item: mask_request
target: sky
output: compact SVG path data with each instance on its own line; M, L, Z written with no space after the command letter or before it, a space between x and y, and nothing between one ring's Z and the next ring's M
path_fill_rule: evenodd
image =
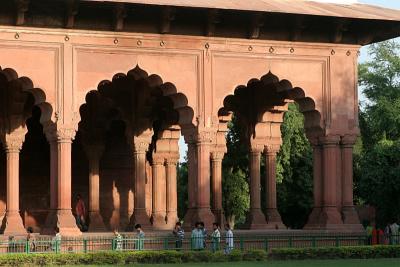
M367 4L376 5L388 8L400 9L400 0L313 0L311 1L325 2L334 3L345 4L349 4L360 3ZM180 155L180 162L184 161L184 158L186 154L187 149L187 145L185 143L183 139L183 137L181 137L179 141ZM359 60L361 62L363 62L369 59L368 54L368 46L366 46L361 49L361 54ZM361 92L359 92L359 95L362 102L363 97ZM398 38L398 39L400 43L400 38Z

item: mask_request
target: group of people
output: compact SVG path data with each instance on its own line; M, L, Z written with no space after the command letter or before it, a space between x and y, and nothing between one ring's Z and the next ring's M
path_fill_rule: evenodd
M384 229L383 230L379 228L376 227L375 223L372 223L368 225L366 229L368 238L368 243L371 245L383 244L390 245L395 245L400 244L400 227L394 220L392 223L388 223Z
M143 250L144 248L144 244L145 234L142 228L141 224L136 224L134 228L135 228L136 232L136 237L134 240L134 245L133 249L139 250ZM123 236L119 233L117 229L115 229L114 232L114 237L113 244L114 250L115 250L119 251L123 249Z
M191 233L191 245L192 249L197 250L201 250L206 249L207 245L207 240L211 240L211 250L215 252L216 251L220 250L221 238L221 233L220 226L217 222L213 223L213 231L209 236L203 222L196 222L195 227ZM225 224L225 242L224 253L229 254L234 248L233 232L229 224ZM175 243L176 249L181 249L185 235L184 231L180 222L177 222L173 231L173 233L176 239Z

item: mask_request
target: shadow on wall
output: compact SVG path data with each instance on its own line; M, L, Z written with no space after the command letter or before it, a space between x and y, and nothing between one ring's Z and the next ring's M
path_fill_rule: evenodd
M40 122L41 112L39 108L35 106L32 110L32 117L28 119L26 123L28 130L20 155L20 204L21 214L24 221L25 227L31 226L35 231L39 231L40 228L45 222L48 210L50 199L49 189L50 187L50 157L49 144L43 132L43 128Z

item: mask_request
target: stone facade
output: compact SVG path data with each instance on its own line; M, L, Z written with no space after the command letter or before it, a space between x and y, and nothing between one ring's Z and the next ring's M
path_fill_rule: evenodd
M4 216L2 228L4 234L22 234L25 226L32 226L43 233L52 233L57 225L63 235L80 235L73 216L74 196L81 192L88 207L89 231L105 231L130 228L140 222L144 228L159 230L172 229L177 219L177 199L176 166L179 157L178 140L182 134L188 146L189 174L189 209L184 219L186 228L201 219L209 228L213 221L223 222L221 179L221 162L226 151L225 136L232 114L236 115L246 133L242 138L249 146L250 166L251 210L248 217L249 229L268 229L283 228L276 201L275 161L281 142L280 126L289 102L296 101L305 116L306 133L314 149L314 207L306 229L357 230L361 227L353 205L352 184L352 148L358 135L357 61L359 45L355 39L347 44L345 39L335 42L301 42L286 37L279 41L256 38L262 24L252 24L252 39L235 38L234 32L228 31L223 38L211 36L216 27L210 17L206 36L168 34L173 18L167 9L162 9L161 34L147 33L143 23L143 33L65 29L56 25L57 29L26 27L0 26L0 138L4 152L0 157L0 215ZM117 5L115 31L123 28L123 6ZM266 159L266 177L260 177L260 160L263 152ZM67 25L73 29L75 14L67 13ZM260 180L265 179L266 195L260 196ZM18 10L18 25L24 25L24 11ZM266 211L261 210L261 198L266 199Z

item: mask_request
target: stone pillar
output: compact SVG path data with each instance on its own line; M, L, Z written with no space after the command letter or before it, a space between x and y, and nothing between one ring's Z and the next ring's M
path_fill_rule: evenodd
M143 229L151 229L150 219L146 211L146 197L145 190L146 170L145 166L146 158L146 152L148 148L149 143L139 140L134 140L134 152L133 150L134 158L134 193L135 203L133 216L132 220L134 224L141 224Z
M320 139L322 146L322 154L323 194L322 202L323 204L320 217L320 221L323 228L328 229L335 229L339 228L342 224L341 216L337 208L337 183L336 179L338 178L337 171L337 151L339 148L339 143L340 139L339 136L331 135L333 136L326 136Z
M57 206L57 195L58 197L57 188L57 168L58 164L57 155L57 138L50 135L46 135L50 145L50 208L47 215L45 224L41 231L41 233L46 235L50 235L54 234L54 229L57 223L57 218L56 214Z
M261 209L261 198L260 200L261 195L260 190L261 192L260 177L260 165L261 149L253 148L250 151L250 207L250 211L248 215L247 222L250 229L262 229L266 227L266 222L265 217Z
M268 228L277 229L283 229L285 228L282 222L281 217L278 211L277 206L277 202L276 179L276 155L279 150L279 146L275 146L269 145L271 146L266 146L265 151L265 157L266 175L265 179L266 193L266 215L268 226Z
M4 146L5 144L7 167L6 165L7 187L7 196L6 213L3 222L2 228L4 235L23 235L26 233L20 213L19 206L19 155L27 130L24 128L20 128L13 133L5 136Z
M167 219L168 229L173 229L173 228L178 220L177 205L178 201L177 186L177 163L179 159L177 155L177 157L167 157L165 163L166 171L167 193L167 201L166 199L167 207Z
M314 206L312 211L309 216L308 221L304 229L316 228L320 227L320 217L322 205L322 171L321 167L322 161L322 149L319 144L317 138L311 141L313 149L313 186Z
M224 152L218 152L211 152L211 170L213 202L212 203L212 210L215 217L215 221L222 225L224 224L224 215L222 205L222 161L224 156Z
M164 158L162 157L153 155L152 170L153 199L152 204L153 204L152 213L152 217L153 229L160 230L167 229L166 218L166 176L164 164Z
M194 143L188 143L188 153L187 151L188 159L188 209L184 217L184 228L187 230L191 230L194 225L195 221L193 219L195 206L196 206L195 183L195 178L197 165L196 144Z
M103 219L100 213L100 184L99 165L101 157L104 151L104 145L84 145L85 150L88 158L89 166L89 222L90 222L88 231L93 232L104 232L106 229L104 224Z
M357 225L358 229L362 229L359 218L358 214L355 209L353 203L353 147L356 141L357 136L351 135L344 135L341 140L342 166L342 179L343 177L342 186L342 212L344 224L348 224Z
M207 140L198 140L196 144L196 169L194 187L196 196L196 206L194 212L193 218L192 218L195 222L200 221L204 222L206 228L210 229L215 218L210 208L210 144L212 143ZM203 139L203 137L198 138Z
M81 235L80 231L76 224L76 221L72 213L71 208L71 149L72 141L75 135L75 129L62 129L57 131L57 207L56 213L57 221L56 225L63 236L74 236Z

